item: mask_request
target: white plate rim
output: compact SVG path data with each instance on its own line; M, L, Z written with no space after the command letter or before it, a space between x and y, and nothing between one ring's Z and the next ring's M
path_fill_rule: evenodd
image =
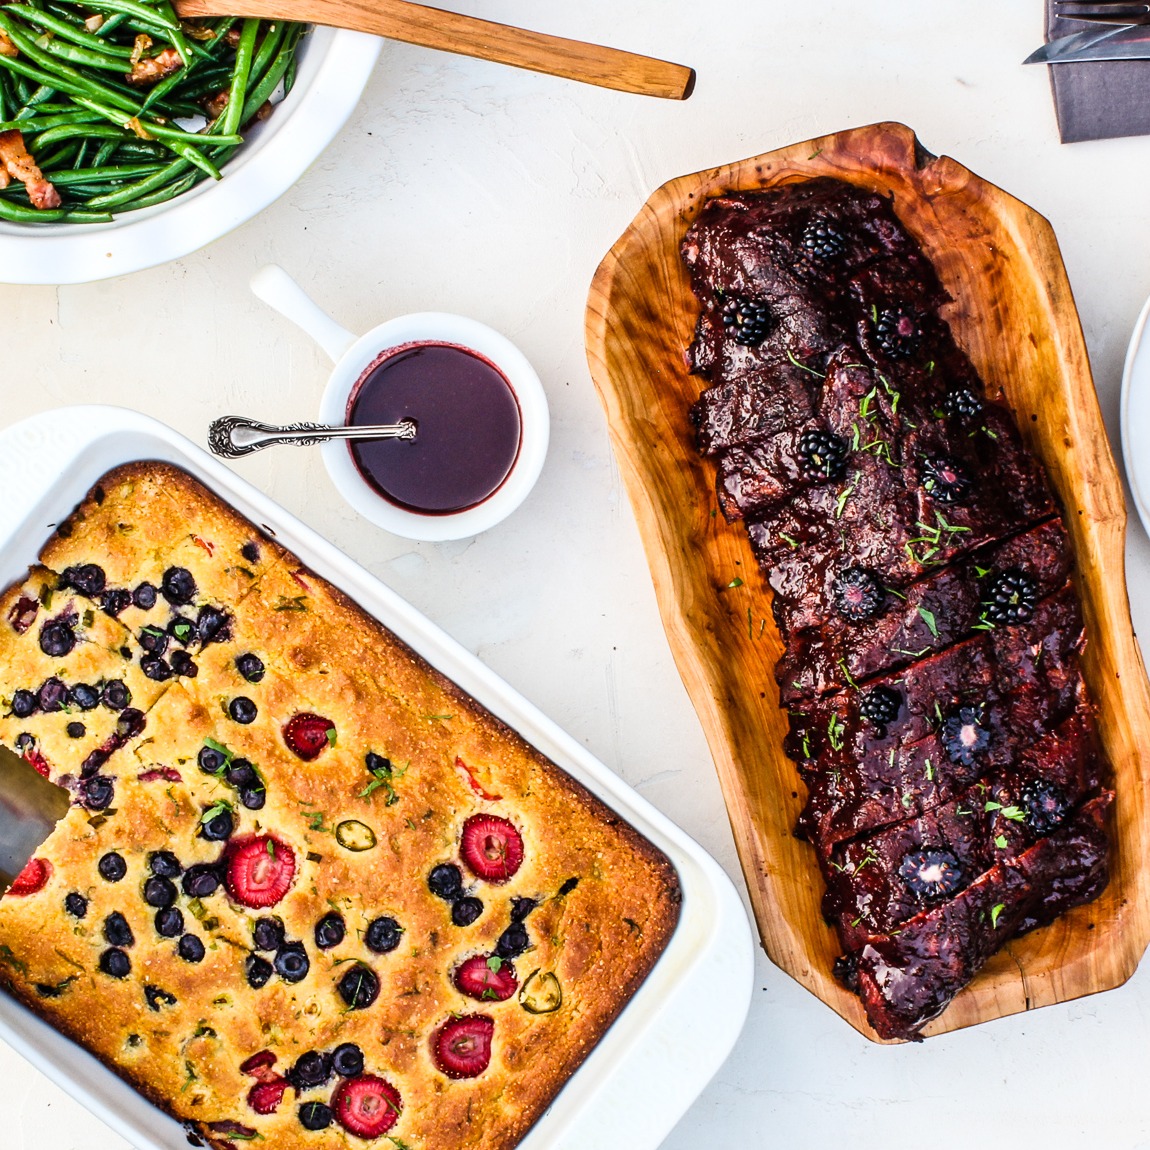
M1134 503L1145 531L1150 534L1150 450L1144 448L1150 442L1150 349L1145 342L1147 324L1150 323L1150 297L1141 310L1128 345L1123 370L1120 400L1120 432L1124 466ZM1138 438L1144 449L1140 454L1133 449ZM1139 391L1145 410L1138 411Z

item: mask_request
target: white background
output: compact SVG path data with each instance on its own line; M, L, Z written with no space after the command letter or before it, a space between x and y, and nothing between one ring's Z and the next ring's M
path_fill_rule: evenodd
M238 412L279 422L314 417L328 364L304 337L248 294L247 278L266 261L282 262L341 323L358 332L398 313L427 309L459 311L500 329L520 345L545 382L553 417L551 453L536 492L507 523L477 539L453 544L409 544L370 527L339 502L316 453L280 449L237 466L244 475L351 554L478 655L705 845L743 886L710 756L661 631L648 571L583 356L581 315L594 267L655 188L669 178L849 126L890 118L910 123L930 151L948 154L1035 207L1055 224L1081 313L1109 434L1118 451L1118 387L1126 340L1150 285L1150 139L1059 145L1045 69L1019 67L1043 32L1040 0L821 0L732 0L705 5L693 0L476 0L455 6L477 14L687 62L699 69L698 91L686 105L645 100L399 45L388 45L353 121L296 188L244 228L177 264L96 285L58 288L0 287L0 423L76 401L118 403L158 416L201 443L211 417ZM1114 992L895 1049L870 1044L760 955L751 1018L735 1053L665 1143L666 1150L777 1145L799 1150L837 1145L937 1150L977 1145L1150 1147L1150 970ZM0 1048L0 1148L10 1150L124 1150L125 1144L7 1049ZM1150 545L1135 517L1127 556L1136 625L1146 616ZM694 1091L690 1050L683 1050L682 1089Z

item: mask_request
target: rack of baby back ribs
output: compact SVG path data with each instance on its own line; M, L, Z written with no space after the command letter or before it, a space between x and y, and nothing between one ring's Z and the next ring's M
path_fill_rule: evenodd
M1107 880L1107 768L1079 667L1084 631L1067 534L1041 465L1023 446L1010 410L988 392L938 312L949 299L932 267L884 197L832 179L815 179L765 192L727 194L707 201L682 246L701 311L690 353L693 369L710 383L691 409L700 452L716 464L718 500L728 521L741 520L773 595L773 614L786 648L775 673L791 725L786 747L809 791L796 833L812 843L825 879L824 915L837 927L844 951L834 974L860 996L876 1033L885 1038L913 1038L1006 942L1099 895Z

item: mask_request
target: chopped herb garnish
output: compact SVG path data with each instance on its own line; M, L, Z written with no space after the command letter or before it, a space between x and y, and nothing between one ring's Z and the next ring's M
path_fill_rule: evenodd
M917 609L920 616L927 625L934 637L938 637L939 633L937 626L935 615L924 607L920 606Z
M821 379L825 378L825 373L820 372L799 361L788 348L786 354L788 359L794 366L815 376Z
M994 906L991 911L991 921L992 929L996 928L998 919L1001 913L1005 908L1005 904L1000 903Z
M1008 848L1008 841L1005 836L1000 834L1001 835L996 836L994 840L995 845L999 850Z
M727 585L728 588L735 588L739 587L743 585L743 581L740 577L736 577L730 581Z

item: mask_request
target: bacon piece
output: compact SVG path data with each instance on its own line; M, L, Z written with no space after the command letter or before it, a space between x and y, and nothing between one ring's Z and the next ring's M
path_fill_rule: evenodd
M129 83L135 86L150 86L178 71L184 64L176 48L168 47L153 57L140 59L134 63L130 72L125 75Z
M203 101L206 112L209 118L216 119L222 115L228 103L229 97L229 91L225 89L218 92Z
M61 199L54 186L45 178L26 148L22 134L15 130L0 132L0 170L25 184L29 198L33 206L38 209L54 209L61 207Z

